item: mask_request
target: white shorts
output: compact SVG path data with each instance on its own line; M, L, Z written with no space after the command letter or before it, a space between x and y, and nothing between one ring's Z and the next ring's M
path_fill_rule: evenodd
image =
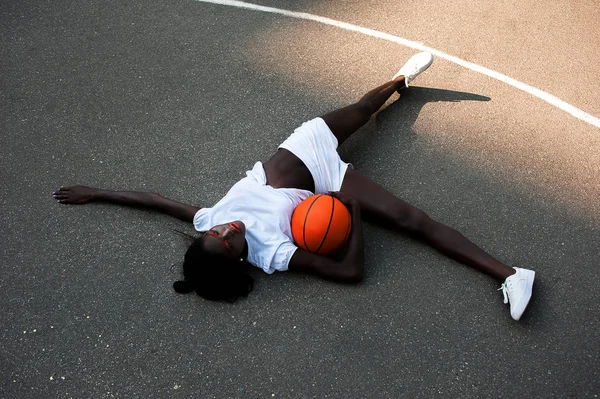
M314 181L316 194L326 193L330 191L340 191L346 171L351 164L343 162L337 152L338 141L325 122L322 118L316 118L304 123L293 132L279 147L287 150L291 152L301 160L307 167L312 175Z

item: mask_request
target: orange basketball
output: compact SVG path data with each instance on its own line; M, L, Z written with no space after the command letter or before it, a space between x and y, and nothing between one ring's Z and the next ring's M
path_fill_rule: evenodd
M293 237L297 245L301 248L308 251L319 254L332 254L339 250L345 243L349 236L352 223L350 213L343 203L330 195L318 194L310 197L301 202L296 208L293 213L291 221L291 225Z

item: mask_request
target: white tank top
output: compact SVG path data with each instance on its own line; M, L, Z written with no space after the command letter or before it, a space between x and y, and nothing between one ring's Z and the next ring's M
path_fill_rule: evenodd
M266 184L266 177L262 163L258 161L251 171L246 172L247 176L235 184L221 200L211 208L202 208L195 214L193 222L196 231L206 231L217 225L240 219L246 226L246 238L248 245L248 262L262 269L269 275L276 270L281 271L287 270L290 259L297 249L292 236L290 222L293 211L299 203L314 194L310 191L291 188L280 188L276 189Z

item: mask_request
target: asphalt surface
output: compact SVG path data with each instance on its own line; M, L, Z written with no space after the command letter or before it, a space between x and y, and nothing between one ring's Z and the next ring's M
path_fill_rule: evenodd
M354 101L369 89L391 77L414 51L396 44L312 22L193 1L156 2L4 1L0 4L0 174L0 249L2 324L0 331L0 398L262 398L597 397L600 393L599 352L600 130L522 91L440 59L410 89L340 148L341 155L363 173L441 222L451 225L506 264L537 270L533 299L521 322L512 321L496 282L413 241L370 224L365 227L367 279L357 286L338 285L286 272L268 276L255 271L255 292L234 304L212 303L191 295L176 295L171 288L186 245L171 229L193 229L165 216L106 205L59 206L49 194L61 185L84 184L109 188L154 191L184 202L210 207L258 160L266 160L293 129L303 121ZM321 15L415 40L538 87L595 116L600 116L597 91L600 7L594 1L538 3L532 1L474 2L462 0L446 4L433 1L264 2L260 4Z

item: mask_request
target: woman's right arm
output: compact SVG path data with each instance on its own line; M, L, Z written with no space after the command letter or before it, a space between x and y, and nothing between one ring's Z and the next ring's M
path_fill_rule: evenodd
M195 214L200 209L199 207L177 202L162 196L157 193L125 191L115 191L83 186L72 186L70 187L62 187L57 191L52 193L53 197L61 204L83 204L91 202L104 202L127 206L154 210L177 218L185 221L192 222Z
M342 201L350 211L352 219L352 229L348 241L347 250L342 259L339 260L329 257L312 253L298 248L290 260L288 267L290 271L309 273L323 278L335 281L353 283L359 282L363 279L364 271L364 250L362 226L360 206L357 201L337 192L331 194Z

